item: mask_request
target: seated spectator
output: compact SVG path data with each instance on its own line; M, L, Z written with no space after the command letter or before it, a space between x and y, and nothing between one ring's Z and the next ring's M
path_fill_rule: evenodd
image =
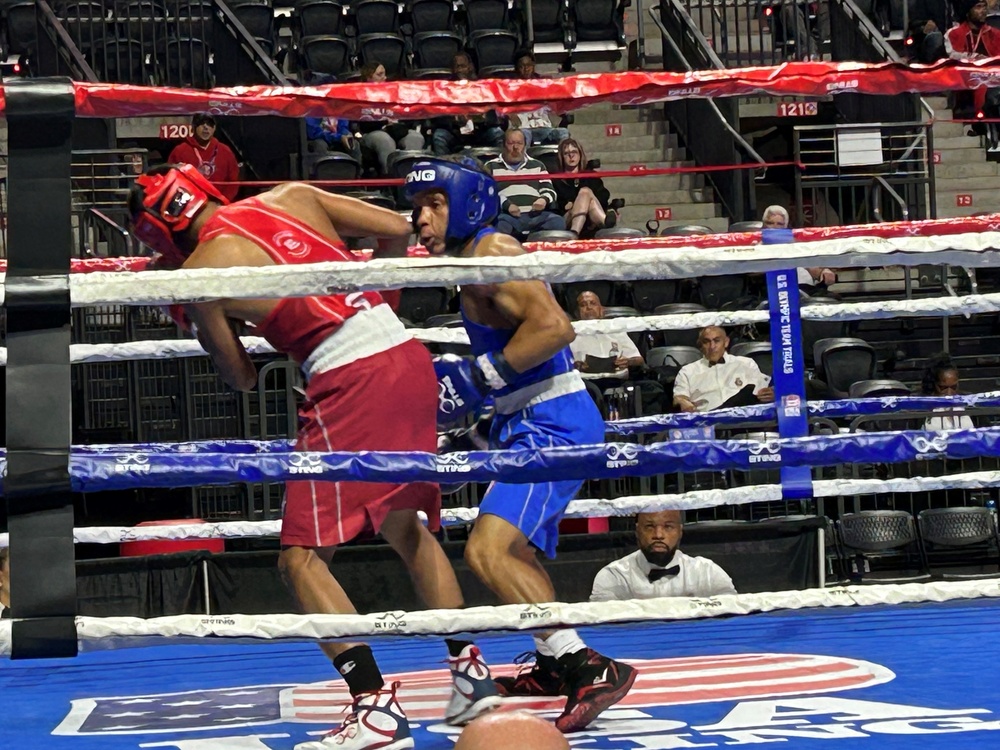
M575 339L570 346L576 369L584 373L598 374L591 369L602 366L599 372L609 377L627 378L629 368L643 365L644 361L637 347L627 333L596 333L578 333ZM584 291L577 296L576 303L579 320L599 320L604 318L604 308L596 293L589 291ZM610 365L610 369L605 369L603 365ZM604 360L598 364L595 360Z
M705 597L737 593L731 578L719 565L704 557L689 557L678 548L684 531L681 511L667 510L658 512L640 513L636 516L637 551L611 563L600 570L594 580L590 601L602 601L672 597Z
M501 748L516 748L520 750L570 750L570 745L567 739L552 723L525 711L503 711L486 714L474 720L464 728L455 745L453 750L497 750Z
M417 122L385 121L361 121L355 124L356 131L360 136L362 147L376 155L380 174L384 175L388 174L387 163L389 155L398 149L413 150L422 150L425 145L425 139L420 131L421 123ZM379 83L387 80L385 67L379 62L368 62L360 68L360 77L363 82Z
M10 580L9 563L9 548L0 548L0 619L6 619L10 618L10 590L9 585Z
M674 386L673 403L682 412L704 412L722 408L774 402L774 391L770 385L770 377L762 373L755 361L749 358L728 354L729 338L723 328L710 325L699 332L697 344L703 355L702 359L684 366L678 372Z
M555 127L545 107L531 112L512 114L510 120L510 127L520 129L525 132L528 146L557 144L570 136L568 128L562 127ZM519 79L543 78L535 72L535 59L533 53L529 50L520 50L515 53L515 70Z
M930 396L953 396L959 394L959 371L949 354L943 352L931 358L924 372L922 380L922 394ZM929 417L924 421L923 430L947 430L974 429L974 423L968 415L954 414L964 410L960 405L949 409L938 409L934 411L946 411L950 414L934 417Z
M564 219L568 228L583 237L585 227L590 230L614 227L618 218L616 212L609 210L610 194L599 177L587 177L572 179L554 179L553 184L557 196L556 203L564 213ZM586 163L586 155L584 149L575 139L567 138L558 143L559 172L582 172Z
M524 133L518 130L509 130L504 138L501 156L486 162L485 167L493 176L517 175L526 177L524 182L500 182L501 213L497 221L497 230L517 238L535 231L566 229L563 217L548 210L557 198L550 178L530 179L535 176L548 174L543 163L526 155L526 139Z
M192 134L170 152L168 162L173 164L184 163L194 165L201 174L214 184L229 201L235 200L239 189L239 166L232 150L214 137L217 127L216 119L210 114L199 113L192 117Z
M307 151L322 156L334 151L345 153L353 157L360 163L362 157L360 145L351 131L351 123L347 120L334 117L306 117Z
M456 116L444 116L430 120L432 150L435 155L441 156L459 152L466 147L483 147L500 148L504 140L504 130L507 125L507 119L490 110L485 115ZM469 53L459 52L453 58L452 71L453 79L457 81L476 80L476 71Z
M945 49L950 58L962 61L972 61L1000 56L1000 31L987 24L987 5L985 0L958 0L954 3L956 24L945 35ZM980 113L987 118L1000 118L1000 89L981 86L973 89L971 106L966 96L964 104L961 96L956 96L955 117L961 119L973 119ZM1000 125L992 122L972 128L977 135L987 135L989 152L1000 153Z
M800 267L797 271L797 278L800 289L811 295L826 288L837 281L837 275L832 269L821 267L804 268ZM763 228L768 229L788 228L790 223L789 212L781 205L771 205L766 208L762 216Z
M945 48L944 33L949 29L948 20L947 0L910 0L909 14L910 32L917 61L924 64L930 64L945 56Z
M597 332L593 333L578 333L570 347L576 369L580 371L584 379L596 387L596 391L588 388L603 413L606 407L602 389L620 387L625 381L638 387L641 401L642 414L663 413L668 405L665 401L665 391L662 384L645 376L653 371L646 369L644 359L630 336L624 332L611 333ZM605 311L598 296L593 291L582 291L575 301L578 320L599 320L604 318Z

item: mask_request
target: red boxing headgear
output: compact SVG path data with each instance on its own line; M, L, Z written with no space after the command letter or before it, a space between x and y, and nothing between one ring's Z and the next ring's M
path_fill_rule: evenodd
M140 240L161 254L167 267L181 266L187 256L174 242L173 233L185 231L210 199L227 206L230 202L191 164L181 164L161 174L141 175L135 182L143 188L143 210L132 218L134 234Z

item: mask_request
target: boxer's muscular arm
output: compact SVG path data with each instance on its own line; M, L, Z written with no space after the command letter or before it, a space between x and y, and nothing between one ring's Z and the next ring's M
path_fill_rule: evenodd
M233 320L228 316L227 306L232 300L216 300L209 302L185 305L184 311L196 327L199 341L211 357L223 380L235 390L250 391L257 385L257 371L233 328ZM230 238L222 237L199 245L184 264L182 268L222 268L246 265L259 265L255 256L256 246Z
M561 309L546 285L539 281L511 281L489 287L493 303L499 312L517 325L517 330L504 348L503 353L508 363L518 372L523 372L546 361L575 339L575 332L566 313ZM476 255L516 255L522 252L518 243L507 235L493 234L478 245Z
M374 236L380 238L408 238L412 231L410 220L393 211L347 196L331 194L312 186L300 183L287 183L267 193L267 200L287 210L294 215L299 215L304 205L313 205L326 216L341 237L367 237Z
M225 311L225 301L211 302L185 306L185 310L197 329L198 340L212 358L224 382L235 390L250 391L257 385L257 371L245 349L239 340Z

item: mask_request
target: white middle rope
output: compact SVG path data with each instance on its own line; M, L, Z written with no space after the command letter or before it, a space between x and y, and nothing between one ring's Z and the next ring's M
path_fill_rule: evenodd
M1000 293L965 296L836 304L802 305L800 316L805 320L830 321L846 321L901 317L966 315L1000 312ZM724 312L705 312L686 314L631 316L598 320L576 321L572 324L578 334L684 330L695 330L710 326L728 327L768 322L769 316L767 309ZM72 363L95 363L152 359L167 359L206 356L205 351L195 339L167 339L108 344L72 344L70 354ZM409 329L414 338L424 343L469 344L468 334L460 327ZM262 337L244 336L240 339L249 354L276 354L275 350ZM6 348L0 347L0 367L6 364Z
M721 489L697 490L683 493L628 496L611 499L587 499L571 501L564 518L591 518L631 516L641 512L655 512L663 510L697 510L722 506L782 501L781 485L768 484ZM281 520L169 524L131 527L82 527L74 529L75 543L109 544L144 541L207 539L232 539L280 536ZM823 498L958 489L982 489L1000 486L1000 471L984 471L942 476L883 479L845 479L813 481L812 498ZM442 508L440 517L445 525L460 525L474 522L478 516L478 508ZM0 547L7 546L7 533L0 534Z

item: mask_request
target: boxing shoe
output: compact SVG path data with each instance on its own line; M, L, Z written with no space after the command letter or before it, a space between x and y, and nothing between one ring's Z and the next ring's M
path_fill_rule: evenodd
M626 664L612 660L589 648L586 651L586 661L566 671L566 693L568 697L564 711L555 721L556 727L564 733L580 731L589 725L599 714L625 697L636 679L637 670Z
M386 688L370 693L364 693L355 697L350 713L340 727L327 734L319 740L297 744L293 750L407 750L415 747L407 719L396 697L396 691L401 683L397 682Z
M450 656L448 660L453 680L452 695L445 713L445 723L454 726L463 726L479 716L498 707L501 699L490 673L488 666L477 646L470 644L465 647L459 656Z
M556 658L529 651L523 653L516 658L515 662L526 666L527 662L534 658L534 664L531 669L522 668L516 677L498 677L494 680L500 696L558 696L564 694L565 684L562 667Z

